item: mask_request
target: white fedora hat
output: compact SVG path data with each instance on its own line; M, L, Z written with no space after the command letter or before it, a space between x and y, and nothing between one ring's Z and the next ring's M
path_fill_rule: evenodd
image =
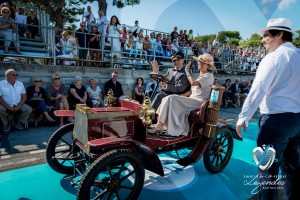
M295 38L299 37L299 34L296 32L291 30L292 24L290 20L285 18L276 18L274 19L270 19L267 24L267 27L259 30L258 29L257 34L263 37L264 32L267 30L281 30L286 31L292 33L294 39Z

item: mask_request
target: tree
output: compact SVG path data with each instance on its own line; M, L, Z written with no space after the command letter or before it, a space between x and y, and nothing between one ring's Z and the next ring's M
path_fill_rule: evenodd
M300 48L300 37L293 39L293 43L296 47ZM300 35L300 30L295 31Z
M133 6L136 5L140 4L140 0L113 0L112 3L112 5L117 7L118 8L122 8L129 5ZM98 0L99 11L100 10L102 10L106 16L107 7L108 3L107 5L107 0Z
M255 33L256 34L252 34L250 38L240 43L240 46L243 47L257 47L262 45L261 42L261 36L259 36L259 35Z
M199 36L195 37L195 41L199 43L203 43L205 44L212 43L215 38L216 38L216 34L209 34L211 35L207 35Z
M218 38L220 43L223 44L227 44L227 43L231 38L235 38L236 39L241 40L241 37L239 32L237 31L222 31L218 33Z
M37 9L41 11L44 11L49 14L50 20L57 26L61 28L62 28L65 23L67 22L71 23L76 22L81 20L75 17L78 15L82 15L84 11L84 8L79 8L83 5L81 4L85 4L88 2L93 2L93 0L34 0L30 1L26 0L13 0L14 5L19 4L28 5L28 7Z
M235 38L230 38L228 42L227 43L228 45L237 47L238 45L239 47L240 40Z

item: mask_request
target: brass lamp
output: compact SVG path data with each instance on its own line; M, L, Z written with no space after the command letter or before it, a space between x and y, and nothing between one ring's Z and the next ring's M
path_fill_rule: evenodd
M151 102L149 98L149 97L146 96L144 99L143 105L138 107L138 115L141 120L142 120L145 125L150 125L152 124L151 115L152 117L155 113L155 109L152 107Z
M108 107L113 107L114 104L115 106L116 101L116 97L114 97L114 94L112 89L110 88L108 92L106 98L105 96L104 102L107 108Z

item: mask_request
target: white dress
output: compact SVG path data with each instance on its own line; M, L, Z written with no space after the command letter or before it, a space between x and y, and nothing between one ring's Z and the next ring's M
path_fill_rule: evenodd
M201 88L197 86L191 86L192 93L190 97L181 96L177 95L170 95L162 99L162 103L157 110L156 114L157 113L159 117L159 121L167 125L167 134L172 136L187 135L189 130L189 126L188 117L191 111L198 109L205 100L209 99L211 90L214 80L213 74L209 73L205 73L200 75L196 80L200 82Z
M119 30L121 30L121 26L120 25L114 26L116 25L109 25L108 41L111 43L111 48L113 52L112 53L112 57L116 55L119 59L120 58L121 52L121 48L120 35L118 31L116 30L117 26ZM113 38L113 39L111 38L112 36Z

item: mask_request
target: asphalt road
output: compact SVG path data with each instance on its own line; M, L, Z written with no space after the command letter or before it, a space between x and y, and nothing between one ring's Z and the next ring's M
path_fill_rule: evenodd
M34 127L30 124L31 126L27 129L22 130L20 131L16 130L12 130L8 135L2 135L0 141L0 172L30 166L41 164L46 162L45 157L45 151L48 141L51 136L59 127L59 126L48 127L44 126ZM220 112L220 116L227 118L230 124L235 124L239 113L240 113L241 108L226 108L228 109L221 108ZM253 118L257 120L259 116L257 112Z

